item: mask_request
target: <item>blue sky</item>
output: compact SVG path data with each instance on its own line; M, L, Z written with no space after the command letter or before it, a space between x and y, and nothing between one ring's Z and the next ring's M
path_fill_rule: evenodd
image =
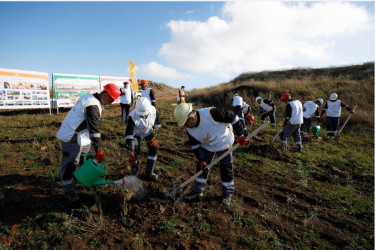
M129 59L136 64L135 73L138 79L145 79L163 83L177 88L184 84L187 89L208 87L229 81L242 73L285 69L297 67L308 67L312 68L347 65L375 61L374 43L374 2L343 2L339 1L311 2L252 1L208 2L195 1L189 2L152 1L90 2L0 2L0 68L56 73L111 76L129 76Z

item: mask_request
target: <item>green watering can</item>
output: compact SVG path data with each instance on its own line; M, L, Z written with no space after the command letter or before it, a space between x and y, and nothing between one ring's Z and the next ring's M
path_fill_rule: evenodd
M319 137L318 134L320 132L321 128L318 124L314 126L311 128L312 133L318 137Z
M99 164L99 163L94 160L95 155L91 153L89 153L84 156L83 163L74 173L75 178L86 187L90 187L96 185L100 185L113 184L116 182L114 181L105 181L100 178L106 173L107 167L104 161L102 163L104 167L104 170Z

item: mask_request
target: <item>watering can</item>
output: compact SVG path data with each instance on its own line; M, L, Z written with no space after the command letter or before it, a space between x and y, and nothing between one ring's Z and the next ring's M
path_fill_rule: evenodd
M75 178L86 187L90 187L96 185L100 185L113 184L116 182L114 181L105 181L100 178L106 173L107 167L104 161L102 163L104 167L104 170L99 164L99 163L94 160L95 155L91 153L89 153L84 156L83 163L74 173Z
M321 128L318 124L314 126L311 128L312 133L318 137L319 137L318 134L320 132Z

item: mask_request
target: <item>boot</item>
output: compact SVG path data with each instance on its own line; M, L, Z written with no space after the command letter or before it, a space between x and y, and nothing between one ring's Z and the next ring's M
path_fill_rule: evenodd
M158 175L154 173L150 173L152 174L148 174L148 178L152 181L157 181L158 177Z

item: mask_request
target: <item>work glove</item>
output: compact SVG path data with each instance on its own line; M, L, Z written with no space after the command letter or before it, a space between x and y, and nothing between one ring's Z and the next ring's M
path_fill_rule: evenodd
M287 125L284 123L283 122L282 127L285 127Z
M155 148L157 147L157 140L153 139L149 139L151 140L149 141L151 146Z
M207 163L204 161L200 163L200 167L202 171L202 172L207 173L208 171L209 170L205 167L207 167Z
M104 161L104 155L103 151L99 151L96 153L95 160L99 163L100 163Z
M238 143L242 146L246 145L248 142L248 141L244 135L242 135L242 136L237 138L237 143Z
M355 112L352 110L350 110L349 113L352 114Z
M272 110L275 110L276 108L277 107L272 107Z
M320 118L323 118L324 116L324 114L322 114L321 113Z
M131 167L134 167L136 161L136 157L135 157L134 153L130 153L132 154L129 154L129 163Z

